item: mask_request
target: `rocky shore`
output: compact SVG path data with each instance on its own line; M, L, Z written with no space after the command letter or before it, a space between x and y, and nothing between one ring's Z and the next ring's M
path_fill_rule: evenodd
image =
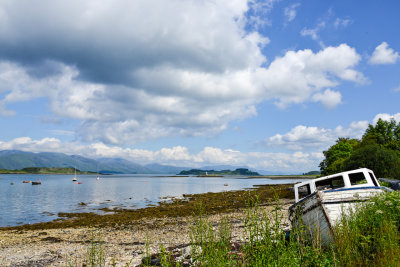
M0 228L0 266L85 266L85 262L88 257L88 250L94 244L101 244L107 263L115 262L116 266L138 266L145 255L146 247L153 253L159 252L161 244L183 258L190 252L190 230L196 219L194 213L188 213L184 216L176 216L174 212L172 216L148 216L145 211L143 218L137 218L130 223L118 224L89 225L83 221L79 224L79 218L71 219L78 222L63 224L61 221L59 228L51 224L44 224L39 227L28 227ZM232 242L242 242L245 213L245 203L242 207L235 206L231 208L227 207L216 212L212 212L212 207L207 211L209 220L216 227L225 216L232 226ZM283 210L283 215L287 216L287 210L293 200L284 193L288 186L282 188L280 203ZM262 200L264 210L273 210L273 203L272 198ZM172 210L177 208L176 203L170 203L163 208ZM188 206L197 199L194 194L188 201ZM271 190L280 193L276 188L268 187L263 190ZM282 226L288 227L287 217L286 217ZM226 197L224 193L217 193L213 197L221 196ZM157 207L147 209L154 209L154 214L157 214ZM264 189L257 189L253 192Z

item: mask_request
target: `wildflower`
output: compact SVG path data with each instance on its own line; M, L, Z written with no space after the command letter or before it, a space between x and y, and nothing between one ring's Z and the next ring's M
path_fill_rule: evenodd
M384 202L386 205L391 206L392 204L393 203L389 200L388 200Z
M383 211L382 210L378 210L377 209L376 214L383 214Z

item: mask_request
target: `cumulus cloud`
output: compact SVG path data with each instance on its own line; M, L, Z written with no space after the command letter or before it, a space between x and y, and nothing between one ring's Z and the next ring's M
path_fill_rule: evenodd
M294 20L296 16L297 12L297 10L296 10L300 5L300 3L295 3L289 6L284 9L284 14L287 21L288 22L290 22Z
M317 93L311 98L316 102L320 102L328 109L332 109L336 107L337 105L341 103L341 99L342 97L340 92L336 92L329 89L327 89L322 93Z
M12 111L7 108L7 104L45 97L49 99L49 109L59 118L72 118L82 121L76 133L80 140L110 144L134 144L139 141L173 135L189 136L214 135L224 130L232 120L247 118L257 114L256 105L263 101L273 100L279 107L313 101L318 101L328 108L340 104L340 93L329 89L338 86L341 81L363 82L364 76L355 69L361 58L355 49L345 44L315 52L308 49L288 52L268 63L260 48L268 44L269 39L255 31L245 31L250 11L267 12L275 1L268 1L261 5L256 1L204 1L152 0L127 2L122 0L113 1L99 0L80 1L74 0L66 2L43 0L33 6L29 0L15 1L7 0L0 5L3 14L0 35L0 115L13 115ZM29 17L23 10L29 5Z
M389 46L386 42L382 42L381 44L376 47L372 55L369 60L370 65L371 64L392 64L396 63L400 56L398 52L396 52L391 48Z
M335 141L340 137L361 138L370 123L375 125L379 119L389 121L393 119L400 123L400 113L393 114L383 113L379 113L373 118L371 122L365 121L357 121L350 123L350 125L346 127L340 126L340 125L333 129L329 129L310 126L299 125L293 128L288 132L284 134L277 134L264 140L264 144L268 147L282 147L294 151L308 151L323 150L334 144Z
M357 122L353 122L346 128L338 126L334 129L328 129L316 127L309 127L301 125L295 127L285 134L278 134L267 139L265 142L268 146L280 146L290 150L299 151L307 150L312 149L312 150L321 149L319 150L325 149L331 145L340 137L360 138L365 131L368 125L368 121L361 121Z
M380 113L375 116L373 120L373 124L376 124L379 119L381 119L385 121L389 121L393 119L397 121L399 124L400 120L400 113L393 114L393 115L386 113Z

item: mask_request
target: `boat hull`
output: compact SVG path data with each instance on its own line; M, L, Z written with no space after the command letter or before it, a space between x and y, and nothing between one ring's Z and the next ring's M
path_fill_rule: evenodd
M332 239L332 230L339 220L343 213L355 208L361 202L367 201L376 195L384 192L385 188L377 186L370 186L372 187L349 188L336 189L321 191L317 191L290 207L289 212L289 218L292 223L292 229L295 229L303 225L313 241L314 240L319 240L323 243L329 243Z

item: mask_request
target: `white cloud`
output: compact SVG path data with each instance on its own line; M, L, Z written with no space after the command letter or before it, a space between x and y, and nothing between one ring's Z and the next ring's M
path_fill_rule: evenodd
M379 119L381 119L385 121L389 121L393 119L397 121L399 124L400 120L400 113L393 114L393 115L385 113L380 113L375 116L373 120L373 124L376 124Z
M334 47L327 47L316 53L308 49L288 52L281 57L277 57L269 65L260 48L268 44L269 39L256 31L246 32L249 9L255 10L257 16L268 12L276 1L198 1L158 0L122 1L91 0L83 2L76 0L65 2L45 0L34 6L27 0L19 1L3 1L0 7L7 18L0 35L0 115L12 115L14 111L6 109L10 103L29 101L36 98L48 98L49 108L58 119L72 118L82 121L76 133L79 140L112 144L134 144L139 141L175 135L187 136L214 135L226 129L231 121L257 115L256 105L263 101L272 100L280 107L313 101L318 101L328 107L338 104L339 92L332 90L343 80L359 83L366 79L355 68L361 58L354 49L345 44ZM28 17L21 5L30 7ZM329 95L333 96L333 100L326 100Z
M266 26L271 26L272 22L269 18L268 14L272 10L275 3L280 1L282 0L260 0L262 1L254 0L250 0L246 1L242 1L248 3L248 8L247 12L246 21L247 27L249 27L258 31L260 29Z
M213 135L225 129L230 121L256 115L256 104L264 100L275 99L278 106L284 107L292 103L302 103L308 101L319 101L329 108L340 102L340 94L327 89L323 94L319 93L325 88L337 86L340 79L361 83L364 79L362 74L353 69L361 58L353 48L343 44L337 47L329 47L316 53L309 50L289 51L283 57L277 58L266 68L261 67L218 73L179 69L168 66L141 69L132 74L138 86L110 85L80 80L80 74L78 68L59 63L49 62L55 74L42 78L31 74L28 69L14 63L1 63L3 84L0 89L5 94L4 103L23 101L39 97L48 97L50 101L49 106L57 116L78 119L83 121L77 133L83 140L119 144L124 143L132 144L138 141L172 135Z
M295 3L289 6L284 9L284 14L286 18L287 21L290 22L294 20L296 16L297 12L296 10L300 5L300 3Z
M297 151L303 151L311 149L314 150L318 149L321 150L328 148L330 146L340 137L360 138L365 131L368 125L368 121L352 122L347 128L338 125L335 129L329 129L314 127L309 127L301 125L295 127L285 134L278 134L267 139L265 142L268 146L277 146L284 147L287 149Z
M323 49L325 46L324 42L320 39L319 32L326 27L326 21L320 21L315 28L303 28L301 32L299 33L303 36L310 36L313 40L318 42L318 43Z
M397 61L400 57L399 53L394 51L391 47L390 49L389 46L386 42L382 42L381 44L376 47L369 61L370 64L393 64L397 62Z
M336 107L337 105L341 103L342 96L340 92L336 92L329 89L326 89L323 93L319 93L315 94L312 98L312 100L316 102L320 102L328 109L332 109Z
M337 28L341 27L345 28L346 27L352 23L352 20L345 18L347 19L337 18L336 19L334 23L334 27Z
M350 123L349 127L338 126L334 129L330 129L300 125L293 128L288 132L284 134L277 134L268 138L263 142L268 147L282 147L294 151L308 151L323 150L334 144L335 141L340 137L356 138L360 139L371 122L365 121L357 121ZM388 121L394 119L398 122L400 122L400 113L393 114L381 113L374 117L371 123L376 124L379 118Z
M290 51L280 58L276 58L265 71L259 70L259 80L264 82L265 91L278 100L277 103L280 107L284 107L288 104L293 103L301 103L307 101L312 100L312 95L319 92L325 88L337 86L339 83L339 79L331 79L334 77L358 83L362 83L366 80L363 75L352 68L359 62L360 57L354 49L345 44L335 47L328 47L314 54L311 50Z

